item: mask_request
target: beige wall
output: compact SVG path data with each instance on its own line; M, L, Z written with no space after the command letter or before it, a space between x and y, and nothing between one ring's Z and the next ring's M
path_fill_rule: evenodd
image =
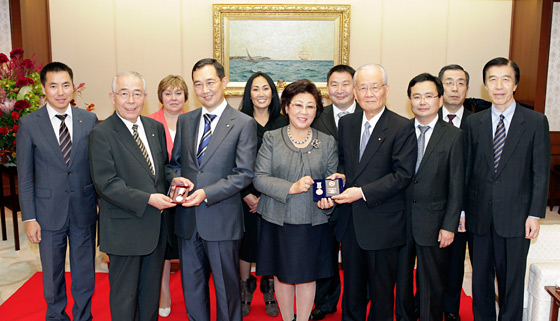
M167 0L55 0L49 2L53 60L64 61L74 69L75 83L86 82L87 86L81 102L95 103L99 119L105 119L113 110L108 97L112 76L119 71L134 70L143 73L147 81L149 97L143 114L155 112L159 107L156 91L158 82L169 73L184 75L190 88L189 110L200 106L193 92L190 77L192 65L201 58L212 56L212 3L245 3L249 1ZM471 74L471 86L469 96L478 97L484 92L481 77L482 66L491 58L508 55L512 0L360 0L310 1L300 0L296 3L323 4L351 4L351 33L350 64L355 67L368 63L381 63L387 69L391 91L388 101L388 107L405 116L410 116L406 89L409 79L424 71L436 74L443 65L451 63L462 64ZM288 3L288 1L256 0L250 3ZM240 99L236 97L228 99L232 105L239 106Z

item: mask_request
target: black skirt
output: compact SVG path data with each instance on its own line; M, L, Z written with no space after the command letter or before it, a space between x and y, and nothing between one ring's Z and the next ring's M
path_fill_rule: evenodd
M240 259L247 262L256 262L257 252L258 233L259 233L261 219L260 214L256 213L251 213L248 205L243 201L242 201L244 216L245 231L243 238L241 242L240 253Z
M328 223L314 226L307 224L298 225L286 224L280 226L262 219L258 246L256 271L257 275L274 275L283 283L305 283L332 276L334 272L330 257L331 253L331 241Z

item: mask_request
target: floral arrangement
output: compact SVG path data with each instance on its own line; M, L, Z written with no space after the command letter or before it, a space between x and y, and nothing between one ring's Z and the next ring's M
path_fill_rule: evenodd
M19 118L38 109L40 107L45 104L45 99L41 85L39 72L42 66L37 66L36 61L27 58L23 58L24 51L18 48L11 51L9 58L5 53L0 53L0 164L16 164L16 144L15 137L19 128L18 123ZM85 84L81 83L78 87L74 87L74 92L80 96L84 88ZM94 104L86 104L86 110L93 110ZM71 104L75 105L73 99Z

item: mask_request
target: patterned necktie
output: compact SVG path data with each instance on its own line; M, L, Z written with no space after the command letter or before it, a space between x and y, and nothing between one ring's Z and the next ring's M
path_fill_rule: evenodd
M370 130L369 130L371 126L369 122L366 121L364 125L364 129L361 140L360 145L359 161L361 161L362 156L364 152L368 142L371 135Z
M496 172L498 168L503 149L506 137L504 121L504 114L500 115L500 119L497 125L493 143L494 161L494 171Z
M133 132L133 136L143 155L153 175L154 173L155 175L154 169L149 156L145 147L145 146L139 136L138 131L138 126L139 125L135 124L132 126Z
M61 120L61 123L59 129L59 143L62 154L67 166L69 165L71 151L72 143L69 131L65 123L65 119L69 115L66 114L62 115L56 115L57 118Z
M416 167L416 172L418 169L424 154L425 146L425 134L430 127L431 126L428 126L418 125L418 129L420 130L420 134L418 138L418 153Z
M448 114L448 122L453 125L453 119L457 116L454 114Z
M205 113L203 116L205 121L204 132L201 138L197 153L197 158L199 166L201 162L203 157L206 150L212 134L211 126L211 122L217 117L216 115L212 114Z
M338 113L337 114L338 119L339 119L348 114L350 114L350 112L348 111L342 111Z

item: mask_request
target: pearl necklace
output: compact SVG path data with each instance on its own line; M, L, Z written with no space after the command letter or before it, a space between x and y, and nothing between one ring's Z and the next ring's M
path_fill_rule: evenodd
M306 143L311 137L311 132L312 134L311 128L308 129L308 133L307 136L304 141L297 141L292 137L290 129L291 126L288 126L287 131L288 136L289 138L292 142L293 143L297 145L302 145Z

